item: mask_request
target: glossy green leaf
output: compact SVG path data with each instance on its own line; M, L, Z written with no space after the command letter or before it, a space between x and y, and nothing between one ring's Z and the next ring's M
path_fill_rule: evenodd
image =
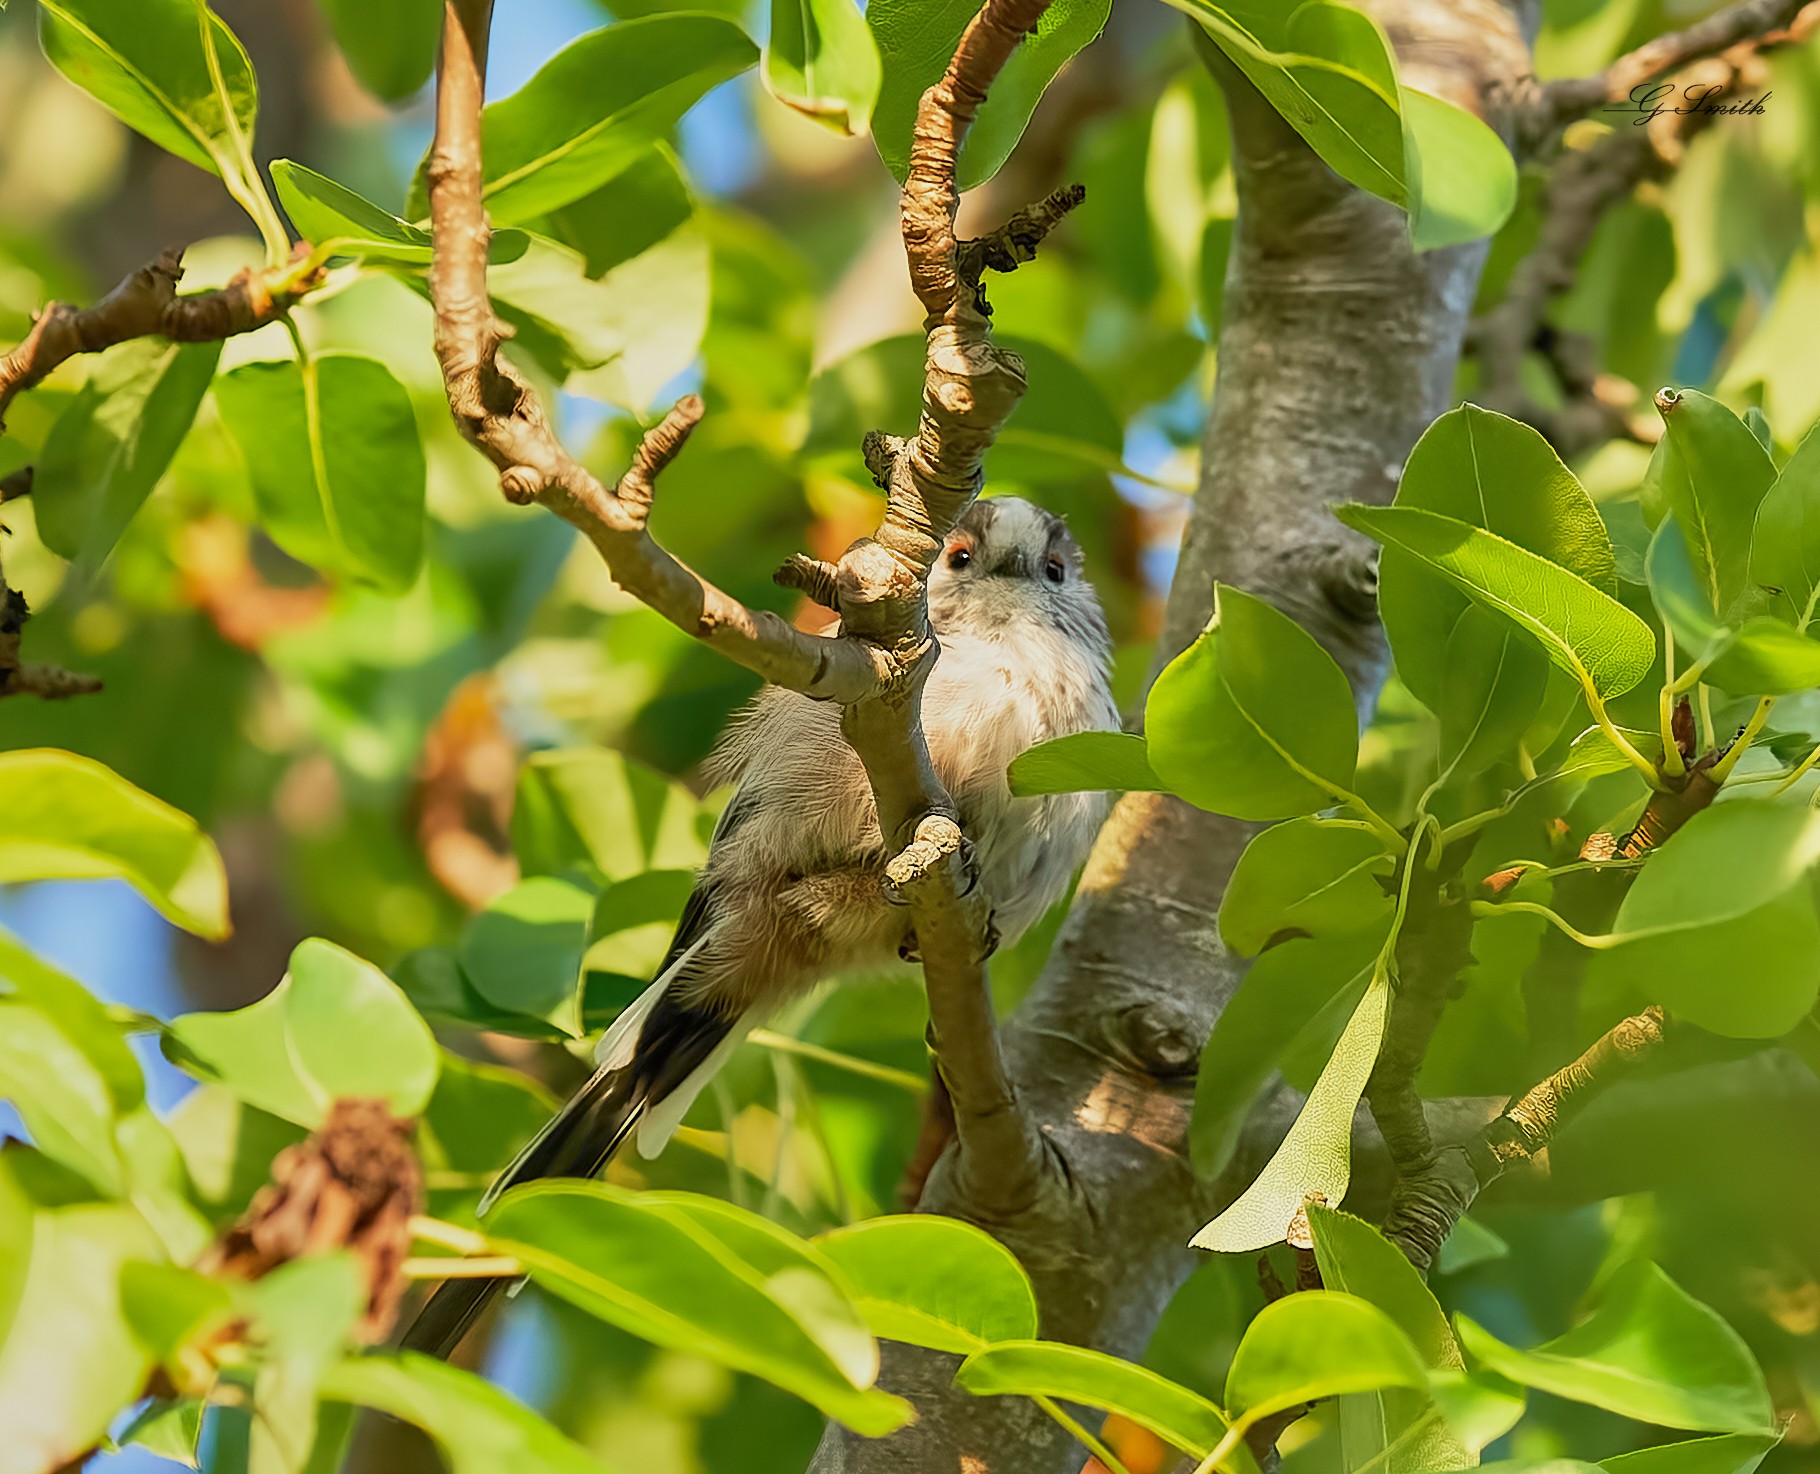
M580 254L584 276L594 283L663 242L695 215L697 206L692 188L672 147L661 143L653 146L602 186L534 222L535 232Z
M846 136L866 130L881 85L881 59L869 28L854 0L771 0L770 32L764 55L763 78L767 89L781 102Z
M1477 1219L1469 1215L1459 1218L1443 1242L1434 1266L1436 1272L1442 1274L1459 1273L1480 1264L1509 1257L1510 1244Z
M477 1375L415 1353L396 1352L346 1359L324 1370L319 1387L324 1398L379 1410L430 1433L453 1474L610 1474L610 1468L522 1404Z
M106 1006L78 982L42 960L4 929L0 929L0 996L28 1004L49 1018L99 1075L111 1097L115 1112L123 1114L140 1106L145 1098L142 1069Z
M558 1103L528 1075L505 1067L471 1061L444 1050L435 1087L419 1125L417 1149L426 1174L431 1212L436 1216L469 1218L481 1192L552 1116Z
M1813 618L1816 591L1820 589L1820 433L1809 433L1783 468L1757 508L1750 549L1750 579L1754 585L1773 592L1773 611L1804 629Z
M979 0L869 0L865 14L883 64L882 81L872 119L872 132L880 157L900 183L906 176L916 110L922 94L942 77L963 31L981 7ZM993 84L963 145L958 168L958 187L964 191L978 187L996 174L1020 139L1042 95L1062 66L1100 34L1110 13L1110 0L1054 0L1031 36L1022 41Z
M1485 121L1451 102L1406 86L1398 92L1405 134L1406 169L1410 199L1408 235L1417 252L1475 240L1495 233L1511 215L1517 200L1517 170L1511 151Z
M185 1014L168 1025L167 1048L191 1072L226 1086L246 1103L310 1128L320 1125L333 1101L342 1097L383 1099L396 1116L413 1117L421 1113L436 1083L439 1055L431 1032L394 982L370 964L326 941L310 938L293 951L287 975L266 998L234 1012Z
M1205 1458L1224 1437L1229 1424L1219 1408L1208 1400L1144 1367L1093 1350L1056 1342L1025 1340L1000 1343L969 1356L956 1374L955 1383L973 1394L1055 1397L1115 1412L1196 1458Z
M1411 243L1420 251L1495 233L1510 213L1516 198L1516 170L1508 150L1485 124L1442 99L1399 86L1387 40L1372 20L1354 8L1324 1L1287 8L1253 0L1168 0L1200 23L1216 45L1331 168L1345 179L1408 210Z
M1249 1252L1283 1241L1290 1224L1310 1193L1320 1193L1330 1202L1342 1201L1349 1181L1352 1122L1381 1044L1389 997L1388 979L1380 973L1373 978L1301 1111L1274 1156L1241 1197L1195 1235L1193 1245L1217 1252Z
M656 974L668 952L679 921L698 881L696 872L686 870L653 870L608 885L595 900L582 966L584 977L582 1029L587 1033L602 1025L590 1016L588 990L613 977L629 980L639 987Z
M1759 505L1776 477L1773 462L1752 433L1728 407L1694 390L1670 390L1659 392L1655 401L1667 428L1643 491L1644 512L1655 522L1672 512L1682 526L1699 584L1714 609L1723 615L1749 590L1752 535Z
M641 1205L638 1195L593 1182L555 1181L528 1184L506 1194L488 1218L488 1228L504 1252L516 1256L536 1283L601 1318L658 1344L695 1352L773 1382L869 1437L901 1427L911 1414L908 1403L874 1388L851 1361L851 1338L838 1311L842 1294L832 1282L798 1266L768 1275L729 1250L718 1237L664 1209Z
M1542 704L1550 676L1546 657L1500 613L1476 607L1471 595L1420 556L1387 543L1380 563L1380 610L1401 678L1442 720L1442 762L1466 774L1508 756ZM1617 592L1614 560L1604 526L1589 497L1542 436L1527 425L1469 404L1436 418L1408 455L1394 505L1448 516L1497 535L1569 571L1609 596Z
M992 1343L1034 1339L1038 1330L1038 1309L1029 1279L1011 1252L984 1231L955 1219L923 1214L882 1217L840 1228L817 1237L815 1245L837 1268L851 1291L857 1307L876 1337L964 1354L980 1351Z
M154 337L126 342L99 356L84 384L58 418L37 461L33 495L38 530L47 546L67 559L93 567L102 561L155 487L187 433L213 377L220 352L219 343L178 345Z
M1744 1342L1720 1315L1687 1295L1653 1264L1633 1260L1612 1277L1602 1303L1587 1320L1560 1337L1528 1352L1507 1346L1464 1316L1458 1318L1460 1337L1469 1356L1514 1382L1654 1424L1702 1431L1765 1434L1773 1432L1774 1411L1762 1375Z
M1424 561L1482 607L1513 622L1538 641L1549 660L1605 699L1627 692L1645 678L1655 657L1655 639L1647 624L1613 597L1566 569L1514 543L1459 520L1410 507L1376 508L1353 504L1336 508L1336 515L1349 526Z
M336 254L398 264L427 266L432 256L430 232L400 219L340 183L289 159L275 160L269 167L279 200L302 239ZM529 246L529 237L524 231L510 228L493 230L489 238L489 261L498 265L519 259Z
M1601 1461L1601 1467L1609 1474L1751 1474L1778 1441L1775 1436L1731 1433L1664 1444L1610 1457Z
M1249 1424L1278 1411L1318 1399L1393 1386L1425 1389L1428 1377L1418 1353L1394 1321L1370 1302L1333 1290L1293 1293L1267 1304L1251 1322L1237 1348L1227 1378L1224 1400L1229 1416Z
M1397 861L1377 835L1365 829L1306 817L1279 824L1254 837L1241 856L1220 903L1219 924L1225 944L1243 956L1257 955L1276 938L1353 931L1389 915L1393 902L1382 881L1394 871Z
M111 1204L74 1206L36 1212L26 1284L0 1351L0 1474L44 1474L80 1460L99 1440L122 1409L138 1397L152 1360L122 1318L119 1283L123 1266L138 1259L157 1261L163 1252L142 1219L129 1207Z
M1321 1204L1310 1204L1308 1212L1323 1287L1364 1299L1388 1316L1412 1345L1430 1374L1462 1371L1465 1362L1444 1311L1406 1256L1365 1221ZM1345 1396L1339 1403L1342 1442L1349 1464L1356 1458L1369 1459L1395 1447L1387 1461L1397 1468L1427 1471L1467 1467L1474 1463L1476 1448L1435 1417L1428 1390L1395 1385Z
M685 787L607 748L579 747L532 753L521 768L511 827L514 848L525 875L557 874L579 866L593 867L609 880L623 880L652 869L693 869L706 858L705 810Z
M500 224L520 224L585 196L635 162L711 88L739 74L759 59L757 50L736 23L712 14L671 12L637 18L589 32L558 51L519 91L487 106L483 114L484 197L491 220ZM416 219L428 214L424 174L420 167L406 210Z
M263 525L277 543L296 558L331 574L371 583L389 593L404 593L414 581L423 557L426 470L423 449L408 394L385 366L371 358L338 353L317 355L301 365L293 361L248 363L219 378L214 389L223 420L246 462Z
M189 817L135 786L94 760L51 748L0 753L0 883L53 879L124 879L171 922L200 935L216 940L229 932L225 872L214 844Z
M1087 791L1158 791L1163 785L1150 766L1145 738L1137 735L1111 732L1083 732L1044 742L1013 759L1007 775L1013 793L1021 796Z
M563 878L533 875L499 897L472 918L462 936L458 954L462 972L483 999L501 1009L546 1019L572 1034L579 1031L578 998L581 964L595 902L594 892Z
M1791 1029L1811 1008L1820 989L1820 926L1806 882L1820 858L1820 812L1756 799L1717 804L1693 817L1661 847L1631 885L1617 914L1610 947L1593 955L1589 980L1627 983L1699 1027L1735 1037L1772 1037Z
M421 89L429 79L435 60L444 7L434 0L323 0L335 39L356 77L371 91L388 102L402 102Z
M243 177L257 112L257 89L252 67L234 32L196 0L40 0L40 43L56 68L130 126L171 153L230 181ZM210 69L202 24L205 15L231 106L224 108Z
M1221 585L1215 591L1215 615L1205 632L1160 674L1148 698L1145 721L1151 766L1170 789L1198 806L1238 818L1264 820L1293 817L1332 805L1350 790L1357 758L1357 717L1347 680L1329 655L1291 619L1256 597Z
M1230 1001L1221 1012L1201 1056L1190 1133L1191 1149L1196 1172L1209 1179L1225 1169L1237 1148L1248 1111L1261 1088L1298 1035L1351 987L1363 988L1382 941L1381 933L1294 939L1270 949L1246 971Z

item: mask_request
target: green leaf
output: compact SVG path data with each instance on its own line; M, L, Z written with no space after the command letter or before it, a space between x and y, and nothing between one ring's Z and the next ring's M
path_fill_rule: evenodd
M130 126L167 151L231 182L243 178L257 112L257 87L252 67L234 32L196 0L40 0L40 40L46 54L59 71ZM224 108L211 73L201 27L206 16L232 110Z
M1779 1440L1774 1435L1732 1434L1693 1439L1641 1449L1603 1459L1600 1466L1610 1474L1750 1474Z
M697 884L696 872L685 870L652 870L606 886L595 901L582 966L584 977L582 1029L585 1033L602 1026L588 1015L588 987L615 976L641 986L656 974L669 949L677 925Z
M845 136L866 130L880 89L882 63L868 24L852 0L772 0L770 33L764 56L763 75L765 86L778 100Z
M1235 1351L1227 1379L1224 1400L1229 1415L1246 1426L1281 1410L1323 1398L1393 1386L1426 1389L1426 1370L1414 1347L1390 1317L1368 1301L1335 1290L1292 1293L1266 1305L1251 1323Z
M691 1351L769 1380L867 1436L880 1436L903 1425L912 1416L908 1403L870 1386L870 1375L856 1378L850 1336L833 1311L842 1299L838 1286L799 1265L769 1275L734 1253L716 1237L660 1206L644 1205L638 1195L595 1182L549 1181L528 1184L508 1192L489 1216L488 1229L501 1251L516 1256L535 1282L590 1313L659 1345Z
M119 878L127 881L170 922L212 940L229 932L225 873L216 847L193 820L89 758L52 748L0 752L0 884L31 880Z
M436 1083L439 1056L433 1035L396 984L367 962L324 940L308 939L292 953L286 976L266 998L234 1012L185 1014L170 1023L166 1036L167 1051L199 1077L226 1085L244 1102L306 1127L318 1127L337 1098L379 1098L400 1118L420 1115Z
M224 424L247 464L262 523L276 542L294 557L331 574L372 583L388 593L402 594L415 582L424 549L425 458L408 394L385 366L374 359L337 353L316 355L301 365L294 361L248 363L219 378L214 389Z
M602 399L642 414L655 394L692 363L705 330L711 293L709 250L698 221L686 219L663 238L594 281L585 256L557 242L533 235L523 257L488 274L496 309L518 334L514 342L571 392Z
M1014 758L1007 773L1012 792L1020 796L1087 791L1160 791L1163 785L1150 766L1145 738L1132 734L1094 731L1078 733L1041 743Z
M1507 540L1456 519L1409 507L1376 508L1353 504L1335 508L1339 520L1385 544L1418 557L1482 607L1509 620L1539 641L1548 659L1607 700L1635 687L1647 674L1655 656L1655 639L1648 626L1616 599L1566 569Z
M1210 1401L1144 1367L1090 1349L1056 1342L1021 1340L993 1345L968 1357L954 1377L956 1384L976 1395L1011 1395L1060 1398L1115 1412L1196 1458L1205 1458L1225 1435L1229 1424L1219 1408Z
M1393 902L1381 881L1395 870L1396 860L1376 834L1364 829L1303 817L1274 826L1253 838L1239 859L1220 905L1219 924L1223 941L1240 955L1255 956L1279 937L1354 931L1390 914Z
M1718 804L1694 816L1655 853L1624 896L1608 947L1593 954L1589 983L1630 984L1697 1026L1732 1037L1767 1038L1787 1032L1810 1010L1820 989L1820 927L1806 881L1820 857L1820 814L1806 807L1740 799Z
M814 1244L839 1271L852 1292L855 1304L876 1337L963 1354L984 1350L990 1343L1034 1339L1038 1330L1038 1308L1029 1279L1011 1252L984 1231L955 1219L923 1214L881 1217L820 1234Z
M132 1334L120 1310L121 1268L130 1261L163 1257L157 1241L138 1214L124 1205L78 1205L36 1212L26 1284L0 1351L0 1474L44 1474L85 1457L119 1413L139 1395L152 1360Z
M542 1418L477 1375L415 1353L396 1352L347 1359L324 1370L319 1386L323 1398L374 1408L422 1429L432 1437L453 1474L609 1474L609 1468Z
M434 64L444 7L436 0L322 0L334 35L355 76L371 91L388 102L402 102L421 89L428 80Z
M1441 1306L1406 1256L1365 1221L1321 1204L1309 1204L1308 1212L1323 1287L1353 1295L1384 1311L1406 1337L1430 1373L1462 1371L1465 1362ZM1427 1471L1468 1467L1476 1461L1466 1442L1435 1420L1428 1391L1395 1386L1341 1398L1339 1405L1343 1444L1350 1465L1356 1453L1367 1459L1396 1446L1395 1467Z
M340 1357L354 1327L366 1309L368 1295L362 1266L351 1252L312 1255L282 1265L254 1283L248 1297L261 1353L253 1388L254 1409L248 1440L249 1461L253 1474L306 1474L317 1441L320 1380Z
M1700 587L1713 607L1723 615L1750 589L1751 543L1758 507L1776 477L1773 461L1744 423L1723 404L1695 391L1665 389L1655 397L1666 428L1642 495L1646 516L1658 523L1665 513L1673 513L1682 526Z
M99 357L84 384L55 422L38 459L33 494L38 530L47 546L65 558L92 567L102 562L164 473L191 424L212 379L220 353L220 343L182 345L146 337L118 345Z
M563 878L533 875L494 900L470 920L462 936L458 955L462 972L483 999L501 1009L548 1020L572 1035L579 1031L578 1002L581 961L589 939L589 926L595 903L595 893Z
M190 1092L170 1114L169 1126L196 1197L216 1226L228 1224L243 1212L257 1190L269 1181L271 1164L279 1152L305 1138L304 1129L244 1103L223 1086L206 1084Z
M977 0L869 0L865 14L883 64L882 81L872 119L872 135L881 158L900 184L906 177L916 110L922 94L942 77L966 26L982 6ZM1022 41L993 84L964 143L958 166L958 186L963 192L977 187L996 175L1022 135L1042 95L1063 65L1101 34L1110 12L1110 0L1054 0L1031 36Z
M236 1297L226 1283L195 1271L167 1263L128 1263L121 1272L121 1306L126 1321L142 1345L166 1369L174 1368L183 1349L221 1329L237 1312Z
M1329 655L1292 620L1258 598L1223 585L1215 588L1215 616L1204 633L1160 674L1148 698L1145 723L1152 767L1171 790L1202 808L1244 819L1264 820L1294 817L1331 805L1345 796L1355 776L1358 740L1357 717L1347 680Z
M1200 1059L1190 1135L1195 1171L1205 1179L1224 1171L1237 1148L1244 1122L1257 1093L1299 1034L1349 988L1364 985L1383 939L1379 932L1356 935L1296 939L1270 949L1246 971L1229 1003L1221 1012Z
M1467 774L1508 756L1543 703L1550 676L1547 659L1500 614L1476 607L1470 594L1415 554L1387 545L1380 564L1380 610L1400 676L1414 694L1442 718L1442 763ZM1469 404L1436 418L1411 452L1401 477L1395 504L1453 518L1497 535L1569 571L1609 596L1617 592L1614 559L1604 525L1589 497L1543 437L1529 426Z
M114 1134L116 1104L101 1074L49 1017L27 1003L0 1000L0 1097L11 1102L43 1153L82 1175L100 1191L111 1196L123 1193L123 1170Z
M429 232L394 216L340 183L289 159L280 159L269 166L279 200L302 239L336 254L407 265L429 265L432 244ZM489 261L496 265L518 260L528 248L530 237L520 229L496 229L489 234Z
M1813 618L1816 591L1820 591L1820 433L1809 432L1758 505L1750 546L1750 578L1753 584L1774 592L1773 611L1804 630Z
M105 1005L74 979L44 962L4 929L0 929L0 997L11 997L31 1006L52 1020L64 1037L83 1054L108 1089L115 1113L124 1114L142 1105L145 1099L142 1069Z
M528 1076L519 1071L468 1060L446 1051L441 1054L437 1083L419 1125L417 1148L426 1174L431 1212L437 1217L470 1219L480 1193L549 1119L557 1107L556 1101ZM440 1186L438 1177L466 1176L466 1185Z
M1435 1263L1435 1272L1443 1274L1458 1273L1480 1264L1508 1257L1511 1250L1507 1242L1477 1219L1470 1216L1461 1216L1443 1242Z
M1612 1276L1605 1297L1591 1317L1562 1336L1528 1352L1508 1347L1463 1315L1458 1318L1461 1341L1472 1358L1517 1383L1653 1424L1704 1431L1761 1434L1774 1433L1774 1412L1763 1377L1744 1342L1720 1315L1687 1295L1653 1264L1634 1260Z
M533 752L521 768L511 823L513 846L525 875L559 874L577 867L591 867L609 880L624 880L652 869L694 869L706 859L704 808L685 787L615 752L598 746Z
M667 13L633 19L587 33L560 50L517 92L486 107L483 114L484 196L490 218L500 224L521 224L587 195L638 160L710 89L744 71L758 59L758 51L737 25L722 17L697 13ZM425 172L420 166L406 210L416 219L428 214Z
M1409 233L1412 247L1419 252L1474 240L1494 234L1510 216L1517 202L1517 170L1510 149L1484 121L1452 103L1405 85L1399 92L1404 132L1410 207Z
M1241 1197L1193 1237L1194 1246L1218 1252L1250 1252L1282 1241L1292 1220L1311 1193L1321 1193L1330 1203L1343 1200L1350 1177L1350 1150L1353 1119L1379 1050L1388 1006L1389 984L1381 970L1374 976L1301 1111L1274 1156Z
M1351 7L1323 1L1288 8L1256 0L1168 0L1196 20L1225 55L1332 169L1350 182L1408 210L1411 244L1419 251L1489 235L1500 227L1516 203L1516 171L1509 151L1484 123L1441 99L1398 85L1388 40L1369 17Z
M204 1404L201 1398L187 1398L178 1401L152 1400L138 1413L119 1434L117 1441L123 1446L137 1446L158 1457L195 1469L201 1468L198 1452Z

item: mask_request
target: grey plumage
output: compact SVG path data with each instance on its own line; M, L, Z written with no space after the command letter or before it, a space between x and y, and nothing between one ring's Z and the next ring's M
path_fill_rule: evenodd
M596 1074L495 1184L482 1208L508 1186L543 1175L591 1175L634 1133L646 1156L658 1151L696 1095L754 1022L829 975L892 962L909 937L909 912L886 901L882 883L888 853L863 767L840 735L840 707L769 687L735 720L709 764L712 777L737 784L659 977L602 1038ZM1060 519L1019 498L976 502L949 539L929 578L929 612L942 650L923 692L922 721L935 770L957 805L1002 942L1013 942L1063 894L1107 812L1106 794L1013 798L1005 775L1012 759L1038 742L1077 732L1118 727L1109 684L1110 646L1103 614L1083 571L1080 549ZM405 1343L440 1355L450 1349L491 1292L485 1280L445 1285Z

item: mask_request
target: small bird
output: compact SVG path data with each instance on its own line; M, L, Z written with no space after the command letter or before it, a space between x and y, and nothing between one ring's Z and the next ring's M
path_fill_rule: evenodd
M482 1214L506 1188L541 1177L592 1177L634 1134L642 1156L656 1156L710 1078L759 1020L828 976L914 955L908 912L887 899L883 874L890 858L863 765L841 735L839 705L768 687L733 722L707 767L712 779L737 784L656 981L613 1022L596 1050L597 1071L497 1180L479 1205ZM1092 843L1111 800L1102 792L1013 797L1006 774L1012 759L1039 742L1075 733L1119 727L1109 682L1110 640L1100 603L1084 572L1081 550L1062 520L1021 498L977 500L948 537L928 579L928 610L941 649L922 696L922 723L935 771L956 804L1000 941L1013 943L1061 897ZM443 1357L455 1347L502 1281L464 1278L444 1282L403 1338L404 1347Z

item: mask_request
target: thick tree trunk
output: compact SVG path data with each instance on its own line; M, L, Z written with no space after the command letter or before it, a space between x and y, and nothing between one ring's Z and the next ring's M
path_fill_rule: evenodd
M1368 712L1385 669L1371 548L1329 515L1337 500L1388 501L1414 439L1447 405L1486 248L1481 244L1413 255L1402 212L1339 181L1244 81L1223 67L1241 198L1202 476L1167 613L1158 664L1184 649L1208 619L1216 579L1259 593L1299 620L1338 658ZM1048 967L1005 1033L1021 1105L1040 1126L1048 1167L1033 1198L1011 1217L986 1215L961 1189L949 1155L932 1174L921 1207L979 1222L1013 1249L1036 1280L1045 1335L1135 1358L1194 1261L1188 1237L1249 1182L1293 1116L1297 1101L1279 1096L1262 1107L1248 1134L1253 1144L1216 1183L1197 1182L1187 1159L1187 1131L1198 1054L1241 971L1221 948L1214 919L1226 879L1253 827L1204 814L1167 795L1129 794L1103 833ZM831 1425L812 1467L818 1474L964 1470L972 1474L1055 1474L1080 1467L1082 1450L1031 1404L1016 1398L974 1398L951 1387L956 1358L893 1345L881 1382L917 1403L919 1421L890 1439L868 1442ZM1498 121L1491 98L1528 69L1528 7L1481 0L1447 6L1395 0L1370 7L1396 43L1404 78Z

